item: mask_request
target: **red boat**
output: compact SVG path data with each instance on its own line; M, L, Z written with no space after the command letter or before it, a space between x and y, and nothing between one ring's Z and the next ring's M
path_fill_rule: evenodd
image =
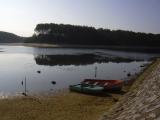
M123 80L105 80L91 79L86 79L81 83L84 84L95 85L100 86L104 88L104 90L108 90L115 91L116 90L117 91L121 90L122 87L124 82Z

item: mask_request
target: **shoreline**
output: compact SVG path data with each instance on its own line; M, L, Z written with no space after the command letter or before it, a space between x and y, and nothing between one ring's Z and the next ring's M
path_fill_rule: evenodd
M81 45L65 44L54 44L38 43L0 43L0 45L16 46L23 46L32 47L47 48L73 48L77 49L75 48L80 49L106 49L111 50L124 51L137 52L141 52L156 53L160 53L160 48L158 47L150 47L140 46L142 47L136 46L113 46L107 45L109 46L105 45Z
M28 120L36 120L34 119L41 120L46 120L50 119L59 120L83 120L81 119L90 120L96 120L100 118L104 112L108 111L114 107L115 104L125 96L125 93L118 94L116 93L110 93L106 95L108 96L96 96L78 93L67 91L59 93L55 94L57 95L41 96L34 96L20 97L8 99L1 99L0 102L0 115L2 120L6 120L5 118L8 117L8 119L7 120L15 120L19 119ZM132 85L130 85L123 88L126 93L128 92Z
M67 92L63 93L60 93L56 95L51 96L39 97L28 96L26 97L20 97L8 99L4 99L0 100L0 112L1 120L5 120L6 116L10 118L6 120L15 120L19 119L28 120L36 120L34 119L43 120L53 119L56 120L84 120L82 119L89 120L95 120L99 118L103 112L109 109L115 102L113 98L117 98L120 96L118 95L109 96L105 97L95 96L77 93L71 92Z

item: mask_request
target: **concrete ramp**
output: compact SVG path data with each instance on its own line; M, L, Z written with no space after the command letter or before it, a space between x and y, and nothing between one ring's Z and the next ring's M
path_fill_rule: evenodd
M160 59L157 59L154 63L147 68L144 72L135 82L128 93L124 95L124 96L109 112L104 114L102 119L100 120L160 120Z

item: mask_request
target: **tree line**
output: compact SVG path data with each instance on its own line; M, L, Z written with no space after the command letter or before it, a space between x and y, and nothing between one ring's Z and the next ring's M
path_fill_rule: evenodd
M40 43L59 44L67 44L86 45L107 45L126 46L160 46L160 34L144 33L128 31L120 30L114 30L99 28L97 29L93 27L83 26L74 25L64 24L59 24L52 23L48 24L38 24L35 29L35 33L33 36L26 39L26 42Z
M11 33L0 31L0 43L15 43L24 42L24 38Z

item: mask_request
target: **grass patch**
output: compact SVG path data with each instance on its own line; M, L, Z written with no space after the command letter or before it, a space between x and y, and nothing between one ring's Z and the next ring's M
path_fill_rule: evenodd
M69 92L70 93L62 93L58 95L48 97L36 98L31 97L19 98L8 99L0 100L0 119L3 120L95 120L99 119L103 112L108 110L115 102L112 96L107 97L93 96L81 94ZM120 95L114 95L113 94L114 98L116 98Z

